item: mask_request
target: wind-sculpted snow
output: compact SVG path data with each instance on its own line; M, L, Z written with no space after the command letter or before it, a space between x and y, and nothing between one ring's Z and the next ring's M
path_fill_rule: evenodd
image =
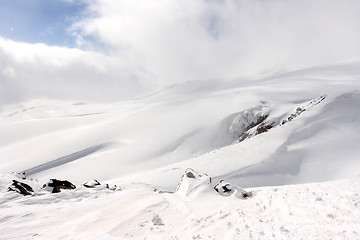
M190 197L199 193L206 191L212 191L211 186L211 178L206 174L199 174L195 171L191 169L187 169L181 179L175 191L176 194L180 196L186 197Z
M206 173L202 174L197 173L197 172L190 168L188 168L183 175L175 190L174 194L184 197L189 198L199 195L203 194L206 192L215 194L215 192L223 196L229 196L233 195L239 198L244 198L249 197L253 194L238 186L225 182L222 180L218 183L213 183L210 177Z

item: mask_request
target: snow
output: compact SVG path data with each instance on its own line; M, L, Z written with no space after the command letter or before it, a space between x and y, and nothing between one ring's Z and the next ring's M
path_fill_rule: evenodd
M72 191L67 191L56 194L47 193L31 197L21 196L11 192L1 194L1 205L2 211L0 230L1 236L7 239L24 239L35 237L39 239L107 239L111 236L115 239L162 239L245 239L322 239L330 237L334 239L359 239L360 205L359 178L342 181L271 187L266 187L250 189L253 193L252 197L245 199L241 199L233 195L228 197L222 196L215 191L204 191L204 188L192 188L193 193L189 195L165 193L158 193L149 188L129 185L127 190L117 191L88 189L80 187Z
M360 187L359 183L360 155L360 74L359 61L342 64L310 68L279 73L260 79L245 79L194 81L171 86L155 93L133 100L107 104L38 99L4 107L0 114L0 239L225 239L360 239ZM52 193L42 187L51 179L67 180L76 185L76 189ZM7 191L13 179L28 184L35 190L30 197ZM221 181L234 191L229 193L219 193L213 188ZM258 128L270 123L272 127L259 134ZM181 178L186 170L192 172L195 178ZM26 172L26 179L10 172ZM244 191L252 193L249 197L242 197ZM247 137L239 142L244 133Z

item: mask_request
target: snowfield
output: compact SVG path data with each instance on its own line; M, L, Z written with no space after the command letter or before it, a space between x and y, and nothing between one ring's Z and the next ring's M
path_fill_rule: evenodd
M263 77L222 80L193 81L172 86L134 100L108 104L40 99L4 107L0 114L0 239L360 239L360 62L349 63L282 72ZM76 185L76 189L52 193L42 186L50 179L67 180ZM28 184L34 189L30 195L24 196L8 189L14 180ZM218 192L213 188L223 179L231 191ZM11 173L26 171L26 179ZM183 174L192 168L194 178ZM243 196L245 190L249 195Z
M33 196L21 196L13 192L3 192L1 196L1 218L0 231L2 239L163 239L330 239L360 239L360 191L359 178L342 181L273 187L266 187L246 189L253 192L250 198L239 198L234 195L227 196L221 196L206 184L189 192L164 193L156 192L150 187L137 184L127 185L123 191L113 191L106 189L87 189L81 186L72 191L66 191L56 194L41 192Z

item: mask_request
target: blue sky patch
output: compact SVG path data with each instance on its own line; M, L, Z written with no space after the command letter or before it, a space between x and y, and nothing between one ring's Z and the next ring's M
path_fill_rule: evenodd
M2 0L0 3L0 36L6 38L18 41L33 43L44 43L48 45L54 45L72 47L76 47L75 39L67 32L67 28L83 14L86 7L85 3L81 3L77 1L72 2L72 3L60 0Z

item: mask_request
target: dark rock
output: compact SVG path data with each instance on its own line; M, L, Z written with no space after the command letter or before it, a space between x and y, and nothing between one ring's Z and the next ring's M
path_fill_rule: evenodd
M308 109L315 106L316 105L323 101L326 97L325 95L312 100L305 105L300 107L297 107L294 113L290 114L287 118L282 121L280 125L283 125L289 122L290 122L300 115L302 113Z
M274 126L275 122L270 122L272 123L263 123L258 126L256 130L256 134L260 134L266 132Z
M247 133L245 133L239 138L239 142L241 142L245 140L246 139L251 137L249 133L245 132Z
M252 192L243 192L242 195L244 198L249 198L253 196Z
M224 184L224 180L221 180L217 185L216 184L214 188L218 193L222 193L229 192L232 190L228 188L229 186L229 184L227 183Z
M227 193L232 191L232 189L229 183L225 183L224 180L222 180L216 185L215 185L214 189L219 193Z
M222 187L224 192L226 193L227 192L231 192L232 190L232 189L228 187L231 185L227 184L223 186Z
M23 172L19 173L19 174L24 181L26 178L26 173L24 172Z
M229 196L233 194L241 198L247 198L251 196L252 194L249 192L248 192L242 188L235 185L229 184L231 183L224 182L224 180L221 180L214 188L219 194L225 196Z
M274 127L275 123L274 121L270 122L262 123L256 127L256 129L255 133L251 134L248 132L246 132L239 138L239 142L241 142L245 140L246 139L250 138L259 134L265 133L266 132L272 128Z
M12 184L8 189L8 191L14 191L20 193L18 194L27 195L33 195L33 191L32 187L27 184L20 182L14 179Z
M60 189L75 189L76 187L75 185L70 182L66 180L63 180L51 179L48 183L43 186L43 188L48 187L52 188L52 193L58 193L62 190Z
M195 174L194 176L193 172L189 172L191 171L187 172L186 171L186 176L187 178L191 178L196 179Z

